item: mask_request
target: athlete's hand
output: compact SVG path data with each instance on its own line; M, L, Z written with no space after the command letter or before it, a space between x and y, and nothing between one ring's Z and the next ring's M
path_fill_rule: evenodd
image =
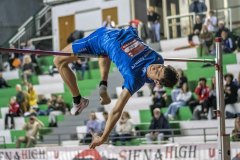
M97 135L92 132L90 132L92 136L92 141L90 145L89 146L90 149L95 149L95 147L99 146L104 143L104 142L101 137Z

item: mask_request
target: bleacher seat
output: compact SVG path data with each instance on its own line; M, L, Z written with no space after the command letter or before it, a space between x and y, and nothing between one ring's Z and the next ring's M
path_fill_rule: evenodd
M86 134L87 130L87 127L85 126L77 126L76 129L77 135L79 140L83 139L85 134Z
M236 54L237 63L240 64L240 54L238 54L240 53Z
M232 104L227 104L225 108L225 111L228 111L232 113L240 113L240 102Z
M237 79L238 77L238 75L240 71L240 63L238 64L230 64L226 65L226 66L227 73L231 73L235 76L233 77Z
M151 95L151 91L148 84L146 84L135 93L130 97L139 97L138 93L140 93L140 91L142 95L141 96L147 97ZM116 91L117 97L119 97L122 91L122 87L121 86L117 86L119 87L116 87Z
M182 37L184 38L178 38L165 40L161 40L160 42L162 51L171 51L175 49L176 48L186 46L188 45L188 42L187 37Z
M19 79L19 72L17 69L15 70L2 72L3 78L6 80Z
M58 93L64 93L64 84L60 82L61 83L48 84L34 85L34 87L38 95L46 95Z
M39 84L50 84L62 82L63 84L63 79L62 79L60 74L54 74L53 76L47 75L40 75L38 76L39 82Z
M135 110L148 109L149 107L152 103L152 97L148 96L150 97L136 97L138 98L131 97L127 103L124 108L125 110L130 111ZM109 110L110 112L115 105L117 100L118 99L113 99L110 104L104 106L105 110L109 112Z
M0 138L1 136L5 137L5 143L12 143L11 134L10 135L10 130L1 130L0 133Z

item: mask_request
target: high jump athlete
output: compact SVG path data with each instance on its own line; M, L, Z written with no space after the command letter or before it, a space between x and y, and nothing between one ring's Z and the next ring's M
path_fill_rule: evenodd
M88 107L89 100L81 96L80 92L77 85L76 78L72 71L69 67L68 64L78 59L77 55L86 54L92 54L100 56L106 56L109 58L99 58L99 64L101 75L101 81L99 85L100 103L103 104L109 104L111 100L107 92L107 84L108 74L111 62L115 63L124 79L123 89L117 101L108 118L104 132L100 137L93 134L93 140L89 148L94 148L100 145L106 141L112 129L121 116L124 107L130 97L144 85L144 83L154 83L161 84L167 87L172 87L178 82L178 76L176 70L170 65L167 66L163 65L164 61L162 56L149 47L138 37L136 29L132 27L121 29L101 27L87 37L82 39L77 40L62 50L65 52L69 52L74 53L74 56L64 57L66 56L57 56L54 58L54 62L59 71L64 81L67 85L71 92L73 97L73 106L71 110L71 114L76 115L80 114L84 108Z

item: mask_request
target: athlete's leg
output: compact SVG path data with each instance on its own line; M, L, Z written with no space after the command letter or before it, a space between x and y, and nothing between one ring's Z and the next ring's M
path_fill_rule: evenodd
M80 92L78 88L77 81L75 76L73 72L69 67L68 64L72 62L77 60L77 57L73 56L66 57L62 56L55 56L54 61L54 63L58 69L59 72L62 78L70 90L72 94L73 98L73 106L71 110L71 114L75 115L79 114L88 104L90 102L86 99L81 97ZM72 44L70 44L62 50L64 51L62 52L68 52L73 53L72 48Z
M107 92L107 83L109 71L111 63L110 59L108 58L99 58L99 64L101 76L101 80L102 80L99 85L100 102L103 105L108 104L112 101L111 100Z
M73 56L68 56L70 57L64 56L55 56L54 61L54 63L58 69L59 72L62 78L70 90L72 94L73 97L75 97L79 95L80 93L77 85L76 78L73 72L69 67L68 64L73 62L77 60L77 57ZM64 52L68 52L72 53L72 44L67 45L62 51Z

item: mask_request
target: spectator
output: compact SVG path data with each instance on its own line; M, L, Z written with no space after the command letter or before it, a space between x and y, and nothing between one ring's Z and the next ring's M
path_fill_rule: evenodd
M73 62L73 66L72 69L76 71L77 73L77 71L81 71L81 79L80 77L81 80L84 79L85 72L87 69L90 73L88 63L88 58L81 58L77 60L78 61Z
M235 155L237 156L234 156L232 160L240 160L240 152Z
M224 78L226 82L225 86L224 87L225 100L225 104L232 104L237 102L238 95L237 90L238 92L238 89L236 85L233 81L233 77L234 78L232 74L231 73L227 73L224 77Z
M29 96L29 105L30 107L29 111L30 109L30 113L32 109L37 108L38 108L38 104L37 103L38 99L37 94L32 84L30 83L28 83L28 91L27 89Z
M11 120L11 125L10 129L14 129L15 128L14 117L20 116L19 115L19 105L16 101L16 97L11 97L9 105L9 110L7 114L5 116L5 129L8 129L9 128L8 123L8 119L10 116Z
M61 95L58 95L57 100L56 98L56 103L53 105L51 110L49 114L49 127L57 127L57 123L56 116L65 114L66 109L66 105L63 100Z
M3 77L2 73L0 71L0 88L7 88L11 87Z
M148 34L145 24L141 23L143 22L138 19L134 19L129 22L130 26L132 26L132 27L137 29L138 33L137 31L139 37L145 42L148 37Z
M25 143L26 144L26 148L32 147L35 143L36 145L38 133L39 129L43 127L45 125L33 115L32 114L29 118L29 121L24 124L23 129L24 130L26 131L26 135L24 136L19 137L16 143L16 148L20 148L21 147L21 143Z
M232 132L232 140L235 141L240 141L240 116L239 116L235 118L234 124L234 128Z
M237 42L238 52L240 52L240 34L237 39Z
M169 120L173 120L174 119L179 108L182 107L187 104L189 100L190 100L192 96L192 92L190 91L189 91L187 83L183 83L181 88L180 92L176 98L176 101L172 102L169 106L167 112L165 113Z
M217 108L217 106L216 102L217 104L216 97L216 79L214 75L211 80L212 82L211 81L211 86L209 96L206 102L205 102L208 107L207 109L212 108L214 110L218 109ZM213 111L213 117L211 118L216 119L216 116ZM208 110L207 111L208 113Z
M191 46L195 46L196 45L193 41L193 36L195 36L199 37L200 33L202 29L202 24L200 16L196 16L195 23L193 27L193 33L189 34L188 37L188 41L190 45Z
M116 26L114 21L112 20L111 15L109 15L105 18L107 19L103 22L102 26L105 27L115 28Z
M240 71L238 74L238 78L234 80L235 83L238 89L238 101L240 101Z
M205 23L204 23L207 27L209 32L214 33L217 31L217 21L218 21L216 16L214 15L214 11L210 10L212 11L209 11L209 16L205 19Z
M169 123L167 119L165 117L161 112L159 108L155 108L153 112L154 112L154 116L149 127L150 133L147 133L145 136L148 144L152 144L152 142L157 140L158 143L162 143L160 142L165 139L164 137L171 134L167 131L165 129L170 129ZM164 129L165 131L163 131Z
M120 140L122 145L125 145L126 142L131 140L133 135L134 135L134 125L128 112L126 111L125 110L122 114L121 118L118 125L116 127L116 132L118 136L119 140Z
M227 30L222 30L221 34L222 42L221 44L223 52L226 53L232 53L236 48L235 49L235 44L233 43L235 43L229 35L229 31Z
M148 9L148 14L147 12L148 17L148 21L150 25L151 35L151 39L152 43L156 42L160 42L160 18L161 18L159 14L154 11L154 7L150 6Z
M213 40L213 34L210 32L209 31L207 26L205 25L204 24L200 35L200 56L202 56L202 51L204 47L205 50L205 54L206 52L207 56L212 48Z
M20 67L21 63L20 59L17 60L18 62L18 64L16 63L16 59L18 58L18 54L13 52L9 53L8 61L10 65L11 69L12 70L16 68ZM10 44L9 47L11 49L15 49L15 46L12 44Z
M207 7L205 3L203 2L198 1L200 0L192 0L192 4L191 2L189 9L189 12L193 12L197 14L201 14L202 12L206 12L207 11Z
M206 78L202 77L200 78L199 79L198 85L195 89L195 93L198 97L198 100L194 101L191 101L189 104L189 105L191 109L194 113L193 114L193 119L207 119L208 110L208 106L205 104L207 104L206 102L208 98L210 93L210 89L209 88L206 84ZM198 105L201 105L201 111L200 113L198 109L196 109L194 108Z
M29 94L27 92L23 91L21 86L22 85L18 84L16 86L17 95L16 93L16 100L19 105L21 110L21 114L23 114L28 111L29 107Z
M225 22L221 20L221 21L218 22L218 29L215 35L215 37L221 37L221 32L224 30L228 32L229 34L230 32L230 30L229 29L225 27Z
M184 74L183 70L179 68L178 70L177 68L178 77L179 75L178 82L176 85L176 89L175 87L171 92L171 98L173 102L175 102L178 95L179 94L183 84L186 83L188 83L188 79L187 78Z
M166 106L166 102L167 98L166 90L164 86L160 84L156 84L154 88L153 89L153 103L150 107L152 115L153 115L153 110L156 108L162 108Z
M92 138L92 134L90 133L99 133L100 125L100 124L96 116L95 112L91 112L89 115L89 120L88 120L86 125L87 127L87 132L83 140L83 143L90 143Z
M34 72L34 67L32 61L31 63L31 59L29 55L25 55L23 59L23 64L22 68L23 76L24 83L27 84L31 79L32 75Z
M100 134L102 134L105 128L107 120L108 120L108 112L104 111L102 114L104 118L105 119L101 122L100 127ZM115 143L117 139L117 137L118 137L116 132L116 128L114 127L110 134L109 139L111 142Z

